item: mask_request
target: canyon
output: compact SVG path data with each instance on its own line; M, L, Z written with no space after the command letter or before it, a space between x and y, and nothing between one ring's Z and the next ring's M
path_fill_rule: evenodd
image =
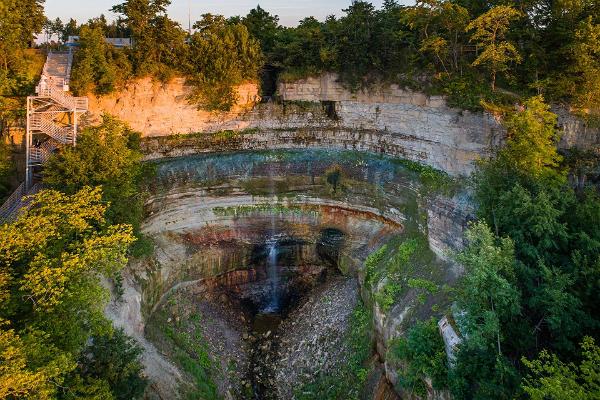
M131 85L122 93L90 100L90 123L99 118L102 112L112 113L143 133L142 146L146 161L156 167L156 175L150 183L146 219L141 230L154 244L153 256L132 261L123 274L121 293L106 310L112 321L143 344L146 372L152 382L149 398L171 398L192 393L200 383L186 364L206 360L202 373L215 382L204 389L223 398L288 399L298 394L293 391L339 369L352 354L347 338L357 306L369 311L373 344L368 372L360 386L361 398L392 399L405 395L396 385L401 364L388 356L390 343L402 336L415 321L443 317L449 300L443 291L425 296L415 287L404 286L386 307L374 299L386 290L389 278L383 274L372 284L365 265L369 255L383 247L395 248L408 240L423 241L418 263L407 272L405 278L427 280L439 287L451 286L463 272L451 255L463 247L463 232L475 215L471 198L462 180L473 171L475 161L488 156L504 139L504 131L494 115L451 109L440 96L429 96L392 86L354 94L344 89L332 75L279 85L280 101L259 102L257 86L244 85L239 88L239 104L230 113L207 113L187 104L188 89L182 79L165 84L144 80ZM597 138L574 117L564 113L559 119L565 128L563 146L593 147ZM446 398L448 394L429 387L428 398Z

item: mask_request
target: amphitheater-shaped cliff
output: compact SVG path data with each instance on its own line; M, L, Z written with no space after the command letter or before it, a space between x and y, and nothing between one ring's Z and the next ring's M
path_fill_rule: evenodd
M122 295L106 310L115 323L143 343L146 371L153 383L149 396L161 399L209 394L226 398L288 399L297 394L297 390L347 365L353 350L348 339L357 307L368 309L373 345L367 373L359 384L361 398L388 399L402 394L396 385L401 364L388 356L389 345L419 319L441 318L449 303L444 288L460 277L461 267L452 262L452 252L461 248L463 232L474 211L459 178L472 172L475 160L488 155L503 139L503 129L493 116L448 108L442 97L430 97L393 86L352 95L330 75L278 86L281 101L259 103L255 85L239 87L240 104L228 113L205 113L186 103L189 89L181 79L165 84L144 80L130 85L124 92L91 101L92 119L106 111L119 117L144 134L143 146L147 162L157 167L146 206L148 215L141 230L155 243L153 257L132 261L123 276ZM413 243L417 253L398 270L391 271L384 265L396 262L403 243ZM589 140L567 132L567 140L587 146ZM562 122L578 133L576 120L563 116ZM429 292L409 282L431 282ZM447 396L430 388L431 399ZM381 256L375 264L371 255L378 252Z

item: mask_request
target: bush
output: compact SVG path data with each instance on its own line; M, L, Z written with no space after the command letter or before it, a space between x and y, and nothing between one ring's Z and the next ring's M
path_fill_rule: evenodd
M390 344L389 355L391 359L406 363L406 367L398 371L398 386L419 396L425 397L427 393L426 380L431 378L433 389L445 389L448 384L448 370L445 350L443 341L436 322L433 318L427 321L419 322L410 329L405 337L397 339Z

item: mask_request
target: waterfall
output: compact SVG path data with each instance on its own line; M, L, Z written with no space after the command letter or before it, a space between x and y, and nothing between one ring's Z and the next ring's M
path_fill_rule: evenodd
M264 311L266 313L275 313L279 311L280 304L279 303L279 275L277 261L277 256L278 252L276 240L269 240L268 244L267 267L268 278L270 285L269 301Z

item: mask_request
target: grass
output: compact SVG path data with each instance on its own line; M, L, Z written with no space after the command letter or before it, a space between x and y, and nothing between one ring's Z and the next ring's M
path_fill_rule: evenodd
M373 299L383 312L388 312L401 296L412 290L416 293L418 303L424 304L429 296L439 293L438 279L440 281L439 272L435 269L436 263L435 256L428 247L427 238L420 232L407 232L402 236L394 239L368 256L365 262L365 284L373 294Z
M185 310L189 310L193 305L183 298L171 296L160 310L156 312L147 327L147 331L151 337L155 337L155 341L170 357L187 377L180 387L180 398L191 400L215 400L221 398L213 378L217 372L215 365L210 355L206 341L202 333L202 324L207 323L200 314L196 313L184 318ZM170 319L172 315L181 316L181 319L174 317Z

